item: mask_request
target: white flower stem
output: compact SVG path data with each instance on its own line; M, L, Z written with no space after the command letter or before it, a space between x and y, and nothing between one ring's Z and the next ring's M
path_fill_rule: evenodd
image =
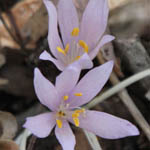
M98 96L94 99L88 104L85 106L88 110L89 109L93 107L99 103L103 102L106 99L110 97L119 92L130 85L148 76L150 76L150 69L146 69L148 70L143 71L132 76L119 83L108 90L102 94Z
M92 133L85 130L83 130L84 134L85 134L90 145L92 149L93 150L102 150L102 149L98 140L96 136L97 135L95 135Z
M31 134L32 133L28 130L26 129L25 128L23 132L21 132L21 134L15 139L16 145L17 143L20 149L21 150L26 150L26 147L27 139Z

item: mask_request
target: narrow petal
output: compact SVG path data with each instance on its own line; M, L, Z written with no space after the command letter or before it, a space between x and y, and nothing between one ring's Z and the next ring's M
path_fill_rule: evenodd
M56 81L56 88L59 93L59 95L64 96L64 95L69 93L75 86L79 78L79 77L81 70L76 67L73 66L75 65L71 65L67 67L66 68L61 74L57 76Z
M34 73L34 86L36 94L42 104L46 106L50 109L52 110L56 110L58 105L60 101L58 94L56 90L56 89L52 83L43 76L38 68L35 68Z
M78 68L82 70L83 69L89 69L93 67L93 63L88 54L86 53L84 54L83 54L81 58L77 61L76 61L72 64L70 65L73 65Z
M61 63L61 61L54 58L46 51L43 51L40 56L39 58L43 60L48 60L54 63L59 70L62 71L63 71L65 67L63 63L62 61Z
M86 42L90 48L91 49L93 49L97 43L100 38L103 34L105 30L107 25L108 13L109 12L107 0L89 0L89 2L83 14L82 20L81 23L81 34L80 38Z
M96 57L101 47L102 47L106 44L110 42L115 39L115 37L110 35L104 35L102 39L100 41L96 47L96 48L93 49L89 54L90 58L93 59Z
M48 136L53 128L55 126L56 122L54 118L54 114L52 113L45 113L32 117L28 117L26 120L25 125L24 123L23 127L28 129L29 130L36 136L40 138L43 138Z
M62 145L63 149L64 150L74 150L75 145L76 141L75 142L75 137L68 123L67 122L63 122L63 124L62 128L58 128L56 125L55 132L56 136L61 145Z
M70 106L73 107L77 107L86 103L87 103L99 93L109 78L110 74L111 74L113 66L113 61L110 61L104 64L99 67L97 67L88 72L80 81L77 85L72 91L72 95L70 99L71 99ZM82 96L74 96L75 93L82 93Z
M63 46L58 33L57 24L57 12L55 7L51 1L47 0L43 0L44 3L46 8L47 8L48 14L48 25L49 23L48 28L48 41L50 49L53 55L57 58L59 58L59 54L57 50L56 49L57 46L59 46L63 48Z
M90 111L86 110L85 115L86 116L82 116L82 115L79 117L80 123L79 127L83 128L103 138L112 139L116 139L125 137L130 136L134 136L139 135L139 131L138 130L133 124L128 121L114 116L103 112L94 111ZM71 122L73 122L72 119Z
M71 41L73 37L71 37L71 33L74 28L79 28L79 23L76 9L74 5L72 0L60 0L58 4L58 18L60 29L61 31L62 37L64 44L65 45Z

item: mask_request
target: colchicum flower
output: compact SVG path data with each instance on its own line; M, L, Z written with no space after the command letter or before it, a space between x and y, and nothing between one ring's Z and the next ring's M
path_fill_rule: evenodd
M105 29L106 29L109 10L107 2L107 0L89 0L89 2L83 14L82 19L80 25L78 18L76 9L72 1L73 0L59 0L58 6L56 12L56 9L52 2L48 0L44 0L44 3L47 9L49 17L48 37L48 41L50 49L55 58L53 58L50 54L45 51L40 55L40 59L47 60L49 60L55 64L59 70L63 71L68 65L73 63L75 62L80 64L82 70L83 69L92 68L92 62L89 62L95 58L100 48L105 44L113 40L114 38L113 36L109 35L104 35ZM62 42L58 33L58 29L57 28L59 24L62 40ZM58 24L57 23L58 20Z
M32 117L28 117L24 127L28 129L35 135L40 138L43 138L48 136L55 126L55 134L58 140L62 146L64 150L74 150L75 144L75 137L69 125L69 122L73 124L78 127L83 128L103 138L111 139L115 139L122 138L128 136L134 136L139 134L138 129L128 121L111 115L103 112L94 111L86 110L79 106L86 104L93 98L97 95L107 81L109 77L113 67L113 63L114 62L110 61L99 67L97 67L88 72L78 83L80 72L81 71L72 65L71 65L64 70L56 79L55 86L42 75L40 71L36 67L34 74L34 83L35 91L41 103L53 111L51 112L45 113Z

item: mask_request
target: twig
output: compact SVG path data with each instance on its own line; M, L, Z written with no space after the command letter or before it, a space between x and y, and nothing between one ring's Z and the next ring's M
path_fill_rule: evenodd
M148 76L150 76L150 69L146 69L148 70L143 71L132 76L119 83L108 90L102 94L101 94L94 99L88 104L85 106L88 110L89 109L97 105L97 104L102 102L108 98L119 92L130 85Z
M24 49L25 49L25 47L22 36L21 35L17 25L15 19L14 15L12 14L10 10L7 10L7 15L9 19L9 20L11 23L15 31L16 36L18 40L16 41L18 41L21 48Z
M102 150L101 146L100 145L96 136L92 133L85 130L83 130L83 131L87 138L92 149L93 150Z
M12 32L6 23L4 19L1 14L1 11L0 14L0 19L2 22L7 31L15 42L20 46L23 54L26 55L27 55L27 53L25 48L22 42L21 43L17 37L16 39L16 37Z
M127 91L125 89L123 90L119 93L118 94L118 95L124 104L125 104L129 111L132 115L145 134L149 141L150 141L150 127L146 120L145 120L143 116L134 103L132 99L129 95ZM115 85L121 82L119 80L118 78L114 72L113 72L110 77L110 80L113 85ZM100 52L97 57L98 57L98 59L101 64L105 63L105 62Z
M3 18L1 14L1 11L0 13L0 18L4 26L14 41L18 44L20 44L16 37L15 37L11 31Z

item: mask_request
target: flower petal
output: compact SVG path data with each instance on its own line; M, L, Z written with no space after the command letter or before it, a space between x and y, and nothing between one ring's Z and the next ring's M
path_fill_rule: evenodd
M35 68L34 73L34 86L36 94L42 104L46 106L50 109L52 110L56 110L58 105L59 105L60 101L58 94L56 90L56 89L52 83L43 76L38 68Z
M107 25L108 13L109 12L107 0L90 0L83 14L83 15L81 23L81 34L80 39L84 40L88 45L91 48L89 49L93 49L97 43L100 39L105 30Z
M58 46L62 47L63 49L63 47L62 43L58 34L57 23L57 12L55 7L51 1L47 0L43 0L44 3L46 8L47 8L49 18L48 19L48 41L50 49L53 55L57 58L59 58L59 54L56 48Z
M101 47L115 39L115 37L110 35L104 35L98 44L95 49L92 50L89 54L90 58L93 59L96 57Z
M134 136L139 135L139 132L137 128L132 124L128 121L114 116L103 112L94 111L90 111L86 110L85 115L86 116L82 116L82 114L79 119L80 120L80 124L79 127L83 128L101 137L109 139L116 139L125 137L130 136ZM71 122L73 122L72 120Z
M64 150L74 150L75 145L76 141L75 142L75 137L68 123L69 122L63 122L63 124L62 128L58 128L56 125L55 132L56 136L61 145L62 145L63 149Z
M82 70L83 69L89 69L93 67L93 63L88 54L86 53L84 53L81 58L77 61L76 61L70 65L73 65L78 68Z
M64 96L64 95L69 93L75 86L79 78L79 77L81 70L75 67L73 66L75 65L71 65L67 67L66 68L61 74L57 76L56 81L56 85L55 85L57 90L59 93L59 95ZM70 80L71 78L71 82Z
M76 9L74 5L72 0L59 0L58 7L58 19L61 32L63 41L65 46L67 44L72 40L73 37L71 37L71 33L74 28L78 28L79 27L79 23Z
M72 95L70 99L71 99L70 106L71 107L77 107L86 103L87 103L98 94L103 87L107 81L112 71L113 65L113 61L110 61L104 64L99 67L97 67L88 72L79 82L76 87L72 90L71 95ZM74 96L75 93L82 93L82 96Z
M39 58L43 60L48 60L54 63L59 70L62 71L63 71L65 67L63 63L64 62L62 62L58 60L53 58L47 51L43 51L40 56Z
M28 117L24 125L23 126L23 127L28 129L29 130L35 135L40 138L43 138L48 136L53 128L55 126L56 122L54 118L54 114L52 113L45 113L32 117Z

